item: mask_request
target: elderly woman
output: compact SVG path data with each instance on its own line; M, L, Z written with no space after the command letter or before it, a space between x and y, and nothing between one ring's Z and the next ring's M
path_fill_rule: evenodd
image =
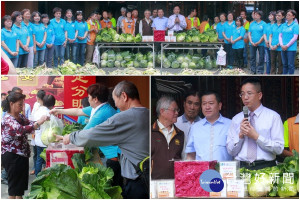
M108 102L109 91L107 87L103 84L95 83L97 84L90 85L87 90L88 96L88 100L91 105L82 109L78 108L62 109L51 109L50 114L58 115L59 114L75 116L84 116L89 117L89 121L84 128L84 130L92 128L102 123L117 113L117 112ZM120 150L118 146L106 146L104 147L100 147L100 149L103 153L107 159L106 163L107 167L111 167L114 171L113 185L118 185L122 186L122 182L120 165L119 163L118 154L120 154Z
M4 116L1 123L1 134L2 138L1 143L1 156L2 162L8 174L8 193L10 199L20 198L24 195L24 191L28 189L29 163L30 152L30 148L27 135L32 133L36 129L47 120L46 116L41 117L38 121L30 121L22 114L25 96L21 93L15 92L11 92L2 103L2 109L7 112Z

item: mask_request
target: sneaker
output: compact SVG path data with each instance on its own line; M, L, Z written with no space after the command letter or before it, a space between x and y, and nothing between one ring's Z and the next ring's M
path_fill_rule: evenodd
M30 175L34 175L35 174L35 170L32 170L30 173Z

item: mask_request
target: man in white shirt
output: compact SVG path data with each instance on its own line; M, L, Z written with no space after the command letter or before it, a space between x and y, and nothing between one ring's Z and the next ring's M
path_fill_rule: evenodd
M175 6L173 10L173 15L170 16L168 20L168 28L169 30L173 30L175 32L182 32L187 26L185 18L183 15L179 14L180 13L180 9L179 6Z
M229 154L233 156L235 160L241 161L240 166L250 169L259 169L276 165L275 158L276 160L276 155L280 155L284 148L283 127L280 115L274 111L263 106L261 102L263 94L262 95L260 79L253 77L244 80L241 85L241 91L240 96L242 99L244 105L248 107L249 113L248 112L249 119L244 117L243 111L233 118L228 134L226 146Z
M174 160L181 160L181 154L183 149L184 139L184 133L173 124L177 121L179 110L176 102L172 97L163 96L157 101L156 112L159 120L155 121L152 127L151 140L151 179L174 179Z
M200 109L200 93L194 90L189 90L185 96L183 105L184 109L184 114L177 118L177 122L175 124L178 128L184 132L185 138L184 142L185 141L182 154L182 159L185 160L186 158L185 148L188 140L191 126L202 119L199 117Z

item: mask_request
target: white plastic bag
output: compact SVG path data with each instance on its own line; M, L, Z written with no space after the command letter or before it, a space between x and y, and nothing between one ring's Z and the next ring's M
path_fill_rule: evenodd
M225 66L226 64L226 53L223 49L223 47L222 45L220 49L217 53L217 59L216 64L221 66Z
M100 56L99 51L96 45L93 55L93 61L92 62L97 64L98 66L99 64L100 57L98 56Z
M52 115L50 116L50 120L45 122L43 125L43 131L41 137L41 141L42 141L44 145L48 145L56 140L56 138L54 134L61 135L64 127L62 120Z

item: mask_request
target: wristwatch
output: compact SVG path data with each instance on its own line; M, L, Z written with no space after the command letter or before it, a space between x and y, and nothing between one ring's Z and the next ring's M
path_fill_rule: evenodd
M39 130L40 126L38 122L33 123L37 126L37 130Z

